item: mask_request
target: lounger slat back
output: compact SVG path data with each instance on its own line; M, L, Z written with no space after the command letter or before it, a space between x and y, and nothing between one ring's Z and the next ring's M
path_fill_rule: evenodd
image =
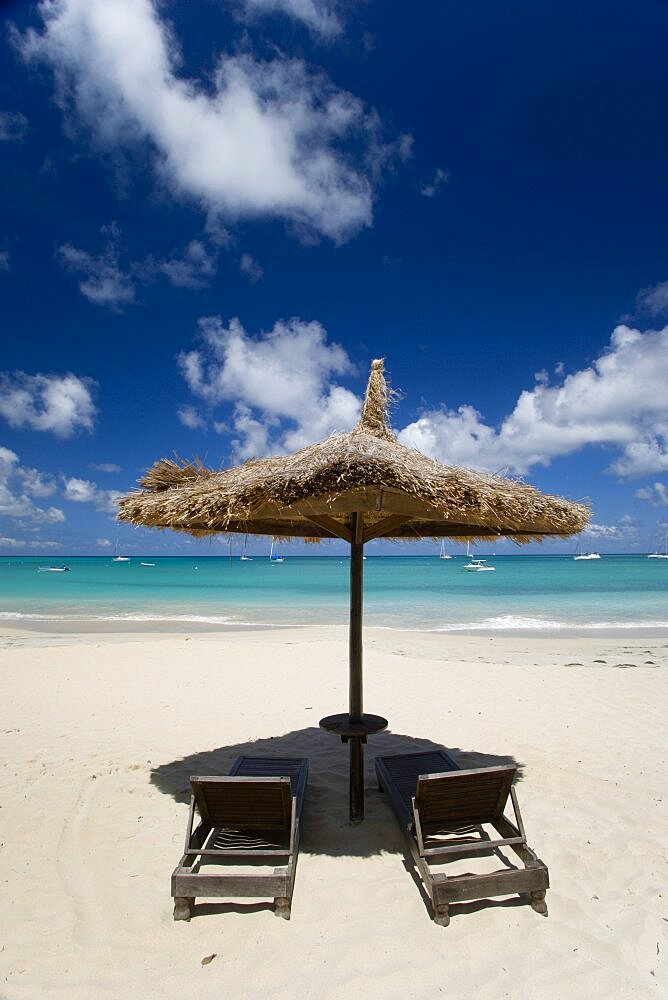
M300 814L302 810L308 772L308 762L303 758L290 758L284 757L266 758L247 756L239 756L235 762L230 772L230 776L247 777L289 777L291 782L292 794L297 800L297 813Z
M424 833L430 835L440 830L453 830L474 824L491 823L503 816L513 780L518 770L513 765L492 768L464 770L438 774L423 775L418 778L415 796L415 807L419 813Z
M289 831L292 811L291 780L287 777L255 778L251 777L228 776L211 778L191 777L191 785L200 816L216 828L275 831Z

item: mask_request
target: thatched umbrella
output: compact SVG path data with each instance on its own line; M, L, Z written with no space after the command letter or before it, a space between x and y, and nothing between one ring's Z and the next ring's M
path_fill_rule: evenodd
M399 539L448 538L461 541L509 537L521 544L551 536L567 537L582 531L589 519L588 507L538 492L524 483L439 463L398 443L387 422L389 392L383 373L383 360L375 360L372 365L361 416L355 428L286 456L249 461L218 473L199 464L159 460L140 481L141 489L119 500L119 519L133 524L182 531L198 537L224 532L282 537L301 537L308 541L337 537L350 543L349 713L321 719L321 725L350 742L350 819L363 819L363 747L367 735L385 728L388 720L364 713L362 675L362 594L363 544L379 537Z

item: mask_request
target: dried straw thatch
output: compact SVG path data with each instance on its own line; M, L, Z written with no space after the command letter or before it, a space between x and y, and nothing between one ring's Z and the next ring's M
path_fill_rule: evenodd
M412 539L422 537L471 539L507 536L521 543L549 536L569 536L580 532L590 520L588 507L544 494L521 482L441 464L398 443L388 426L387 412L390 393L383 375L383 360L375 360L372 367L360 420L351 432L336 435L291 455L251 461L218 473L196 462L184 463L164 459L156 463L139 483L143 488L119 500L119 519L133 524L178 530L198 536L222 532L309 538L350 537L350 513L364 512L364 541L377 537Z

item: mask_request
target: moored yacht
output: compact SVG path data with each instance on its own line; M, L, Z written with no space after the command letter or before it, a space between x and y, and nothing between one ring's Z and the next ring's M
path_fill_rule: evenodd
M469 562L463 568L464 570L476 572L495 571L495 567L487 565L485 559L471 557Z

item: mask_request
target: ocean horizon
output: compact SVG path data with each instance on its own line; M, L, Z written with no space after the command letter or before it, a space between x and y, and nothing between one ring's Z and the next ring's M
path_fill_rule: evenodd
M243 561L237 556L132 556L125 562L114 562L110 556L7 557L0 559L0 619L9 622L99 622L158 626L191 625L200 627L345 625L348 619L349 559L344 555L292 556L285 552L285 562L274 564L264 555ZM436 555L368 555L364 565L364 614L366 626L450 632L584 631L668 628L668 561L647 559L645 554L607 554L594 561L575 561L572 554L521 554L485 556L495 573L465 572L466 555L443 560ZM66 564L69 572L45 572Z

